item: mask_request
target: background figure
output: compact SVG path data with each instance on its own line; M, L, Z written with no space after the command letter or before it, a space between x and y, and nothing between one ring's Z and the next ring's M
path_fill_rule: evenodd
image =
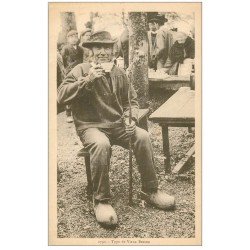
M66 74L67 74L78 64L83 62L83 55L84 51L82 47L78 45L77 45L79 40L78 39L78 34L76 30L72 30L68 32L67 36L67 40L68 44L63 47L62 51L62 55L64 66L66 70Z
M187 75L191 74L192 67L194 56L195 58L195 43L193 39L189 36L188 37L189 31L185 29L178 29L174 36L176 41L173 45L170 50L169 57L167 61L165 66L168 70L167 69L168 74L173 75Z
M57 43L57 87L61 84L66 75L66 72L64 66L62 57L61 52L64 45L63 43Z
M79 41L80 39L79 47L80 45L83 49L83 62L88 62L90 60L91 52L89 49L83 46L83 43L89 40L90 36L92 32L93 31L89 28L87 28L80 33Z
M157 62L156 58L157 48L157 44L156 40L157 32L158 31L160 26L159 24L159 20L156 15L154 18L154 16L150 17L149 13L148 15L149 21L148 20L149 28L148 34L149 48L149 68L153 68L155 71L157 68Z
M89 40L92 30L88 28L87 28L80 33L80 44L78 45L81 45L83 47L82 43Z
M163 25L169 20L167 19L166 19L164 15L157 15L158 20L159 24L159 29L157 33L156 39L157 53L156 51L157 63L157 69L163 68L169 55L169 52L171 47L173 43L173 35L171 30L165 26Z
M78 41L78 34L76 30L72 30L68 32L67 36L67 40L68 44L63 47L62 52L62 57L66 75L77 65L83 62L84 50L81 46L77 45ZM69 105L66 105L66 110L67 122L69 123L73 122L73 119L71 115L71 110Z
M62 49L64 45L64 43L62 43L58 42L57 45L57 89L64 79L66 75L66 72L63 64L63 60L61 54ZM61 104L60 106L57 102L57 113L64 111L64 108Z
M125 25L125 28L120 37L119 42L120 45L117 46L120 46L120 51L119 55L123 57L124 59L124 68L127 69L129 65L129 36L128 29Z

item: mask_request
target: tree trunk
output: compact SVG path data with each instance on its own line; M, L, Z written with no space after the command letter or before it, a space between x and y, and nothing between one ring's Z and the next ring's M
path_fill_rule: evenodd
M137 93L139 102L140 108L144 108L148 107L148 91L149 87L148 80L148 48L147 25L147 14L142 12L129 12L129 23L128 27L129 33L129 66L128 73L130 82L132 83Z
M73 12L62 12L61 15L61 24L62 30L59 34L58 41L60 43L66 43L67 41L67 33L71 30L77 30L76 25L75 13Z

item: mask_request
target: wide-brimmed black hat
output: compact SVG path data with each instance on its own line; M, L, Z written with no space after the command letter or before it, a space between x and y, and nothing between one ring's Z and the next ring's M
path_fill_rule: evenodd
M156 15L150 15L148 19L148 22L156 22L160 24L163 24L169 20L164 16L166 15L158 14Z
M110 45L115 43L116 41L116 39L112 39L111 34L107 31L97 31L93 33L92 33L89 40L82 43L83 46L86 47L91 47L96 44L110 44Z

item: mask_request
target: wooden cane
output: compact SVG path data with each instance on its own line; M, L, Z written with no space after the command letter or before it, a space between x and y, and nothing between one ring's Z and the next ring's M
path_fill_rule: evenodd
M132 199L132 169L133 171L132 164L132 152L133 154L132 147L132 136L130 136L129 141L129 206L131 206L133 202ZM129 124L133 123L132 122L132 115L131 98L131 69L129 70L128 89L128 94L129 112Z
M129 205L131 206L133 204L132 197L132 144L131 139L130 137L129 144Z

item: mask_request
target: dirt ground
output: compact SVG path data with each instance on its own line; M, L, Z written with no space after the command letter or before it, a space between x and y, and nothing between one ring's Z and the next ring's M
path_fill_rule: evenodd
M58 149L57 153L58 165L58 180L57 189L58 199L57 201L58 237L63 238L156 238L193 238L195 233L195 188L194 161L191 161L188 171L183 174L174 177L165 175L163 161L161 128L156 124L149 122L149 131L153 147L157 172L159 180L160 188L170 194L175 196L176 200L176 209L173 211L162 211L153 208L141 201L139 196L140 186L140 177L134 160L133 185L133 198L134 204L131 209L128 205L128 151L120 147L116 146L112 146L112 153L110 173L110 180L112 199L112 204L118 214L119 226L114 230L103 229L96 221L90 204L86 197L85 187L87 182L84 162L84 158L77 158L77 153L82 147L81 143L76 134L74 124L70 124L66 123L66 116L64 112L59 114L57 119L58 123ZM187 128L170 128L169 136L170 140L171 166L174 166L184 155L194 143L194 133L189 133Z

